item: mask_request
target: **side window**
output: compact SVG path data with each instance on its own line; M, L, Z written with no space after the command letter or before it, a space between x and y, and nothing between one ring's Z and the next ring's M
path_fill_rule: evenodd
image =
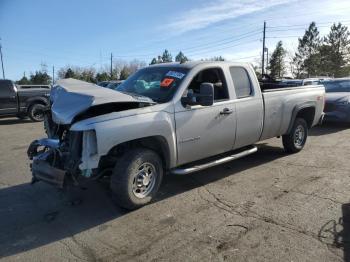
M188 90L192 90L193 93L197 93L197 95L200 91L200 85L203 83L212 83L214 86L214 102L216 102L225 100L229 99L229 97L226 80L225 79L224 74L221 68L209 68L211 69L206 69L199 72L192 80L188 88Z
M248 73L244 68L240 67L230 67L230 73L233 81L236 94L237 98L241 98L248 97L252 95L253 95L253 91L250 79Z
M0 81L0 96L3 97L8 97L12 95L13 95L13 89L12 82L8 80L4 80Z

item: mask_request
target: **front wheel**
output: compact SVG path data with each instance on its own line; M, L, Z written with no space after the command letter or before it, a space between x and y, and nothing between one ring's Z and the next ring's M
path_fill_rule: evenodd
M289 134L285 135L282 136L282 140L285 151L289 153L296 153L302 150L306 142L308 134L308 128L307 124L305 120L301 118L296 118L292 128Z
M110 185L115 202L122 207L131 210L138 208L149 203L155 196L160 186L163 175L163 168L161 159L156 152L145 148L138 148L126 152L118 161L112 173Z
M41 104L34 104L30 106L28 110L28 115L32 121L37 122L43 121L44 119L44 113L46 108L47 107Z

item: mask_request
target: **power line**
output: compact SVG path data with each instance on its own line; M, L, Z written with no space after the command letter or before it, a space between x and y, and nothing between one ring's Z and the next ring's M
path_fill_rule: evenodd
M215 48L214 51L219 51L227 49L234 47L235 47L249 43L251 43L253 41L258 41L261 39L251 39L253 40L249 40L249 42L244 42L233 45L228 46L221 48ZM210 49L209 51L207 51L209 50L205 51L190 53L190 55L194 56L199 55L210 52Z
M266 27L269 28L283 28L287 27L285 28L294 27L307 27L310 25L308 24L300 24L296 25L287 25L271 26ZM321 27L323 25L324 26L329 24L333 25L331 24L338 23L342 23L342 24L350 22L350 20L342 20L344 21L339 21L335 22L333 21L317 23L316 24L317 27ZM319 26L320 24L321 26Z

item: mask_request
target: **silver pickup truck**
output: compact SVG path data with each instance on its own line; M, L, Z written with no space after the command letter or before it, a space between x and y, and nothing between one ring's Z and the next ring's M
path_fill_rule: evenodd
M155 65L139 70L114 90L101 88L92 84L72 79L59 80L51 92L51 110L45 117L45 127L48 138L33 141L28 150L28 155L33 161L31 165L33 181L43 180L61 187L71 182L76 185L105 176L110 176L110 186L118 205L128 209L135 209L150 202L155 197L165 173L185 175L257 152L256 142L266 139L282 136L284 148L287 152L296 153L304 147L308 133L308 129L317 124L323 116L325 91L323 86L296 87L261 91L254 69L247 63L215 62L186 62Z

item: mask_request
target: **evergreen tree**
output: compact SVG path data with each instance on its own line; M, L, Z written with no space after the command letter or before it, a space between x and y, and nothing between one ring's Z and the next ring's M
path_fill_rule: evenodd
M341 77L346 76L350 73L347 65L349 65L350 39L350 33L347 27L342 25L341 23L336 24L332 25L330 32L325 38L325 43L329 46L324 48L324 54L327 59L326 67L328 72L335 77Z
M162 61L163 63L172 62L172 56L168 50L166 48L162 55Z
M30 83L33 84L39 84L47 85L51 83L51 78L46 72L36 71L35 74L31 74L30 79Z
M269 65L270 75L273 79L280 78L282 78L285 73L285 69L286 69L284 58L285 60L286 51L283 47L282 41L279 41L276 46L276 47L271 56Z
M22 85L26 85L30 84L30 82L26 76L24 75L20 80L16 82L17 84Z
M318 70L320 62L320 59L318 51L321 41L319 36L319 32L314 21L309 26L305 33L303 37L298 39L299 43L298 46L298 50L293 60L296 70L300 72L300 73L305 72L309 76L315 76L318 74Z
M75 74L73 70L70 68L68 68L64 76L64 78L75 78Z
M183 63L189 60L182 52L181 50L175 58L175 61L178 62Z
M150 65L157 64L157 59L155 58L153 58L150 64Z
M214 61L226 61L224 60L226 59L221 56L215 56L209 60Z

